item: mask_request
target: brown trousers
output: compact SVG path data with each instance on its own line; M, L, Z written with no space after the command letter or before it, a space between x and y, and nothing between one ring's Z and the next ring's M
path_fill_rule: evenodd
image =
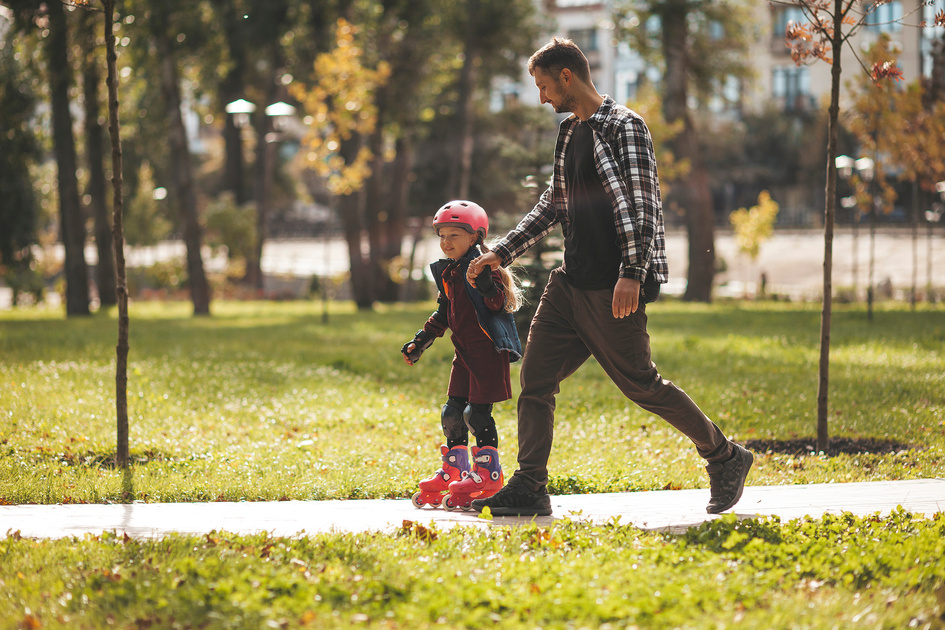
M510 481L536 492L548 483L547 463L552 449L555 402L562 381L576 371L590 356L594 357L625 396L645 410L661 417L689 438L695 445L700 456L709 462L723 461L731 457L732 445L722 432L679 387L661 377L651 359L645 307L642 303L635 314L622 319L614 318L612 312L613 289L583 290L572 287L561 268L552 272L531 325L520 374L522 391L518 401L518 469Z

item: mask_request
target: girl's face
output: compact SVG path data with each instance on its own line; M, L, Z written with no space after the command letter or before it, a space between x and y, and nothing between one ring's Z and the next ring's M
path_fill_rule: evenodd
M472 234L461 228L446 226L438 228L439 241L441 249L448 258L455 260L461 258L474 246L478 239L478 235L474 233Z

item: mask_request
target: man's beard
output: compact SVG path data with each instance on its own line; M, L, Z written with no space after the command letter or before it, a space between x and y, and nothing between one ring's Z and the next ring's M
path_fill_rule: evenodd
M569 95L564 97L560 103L561 104L555 106L555 112L560 114L563 113L573 113L576 100L573 95Z

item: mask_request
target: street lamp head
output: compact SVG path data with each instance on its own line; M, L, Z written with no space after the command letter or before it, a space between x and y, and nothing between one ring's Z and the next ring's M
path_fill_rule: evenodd
M940 181L935 184L936 191L942 196L943 200L945 200L945 181Z
M249 123L251 114L256 111L256 106L251 102L244 99L239 99L228 103L225 107L226 113L234 116L234 122L238 128L245 128Z
M280 101L281 102L273 103L265 108L265 114L272 118L274 128L281 129L284 127L286 119L295 114L296 108L290 104Z
M846 155L840 155L835 158L836 167L840 176L844 179L848 179L852 174L854 164L854 160L850 157Z
M854 164L854 167L861 178L865 181L869 182L873 180L875 163L870 157L863 157L856 160Z

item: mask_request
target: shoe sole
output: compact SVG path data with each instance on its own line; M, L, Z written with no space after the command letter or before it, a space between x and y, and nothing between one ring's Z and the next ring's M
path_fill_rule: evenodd
M494 507L496 508L490 508L492 516L548 516L552 514L551 508L510 508Z
M471 501L471 508L477 512L481 513L484 507L489 507L492 515L497 516L548 516L552 514L552 510L549 497L546 505L527 507L520 506L512 507L486 506L479 503L480 499Z
M753 463L754 458L751 452L746 449L745 452L747 455L747 464L741 477L739 490L733 500L724 506L712 509L707 508L707 513L712 514L717 514L725 511L731 508L737 504L741 498L744 490L745 482L749 471Z

